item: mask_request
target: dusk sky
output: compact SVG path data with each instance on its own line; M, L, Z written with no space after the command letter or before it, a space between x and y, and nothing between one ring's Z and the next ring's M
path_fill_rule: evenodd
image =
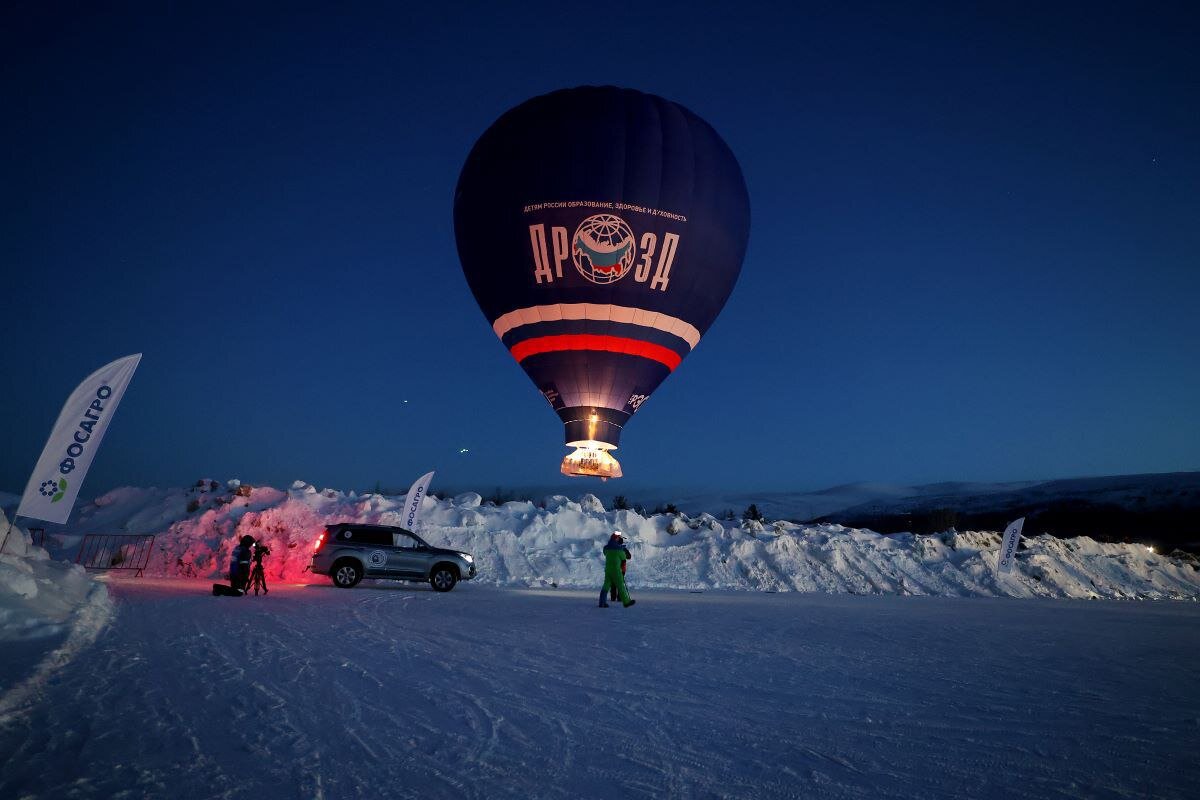
M405 488L420 472L437 469L437 490L561 485L562 425L479 313L457 260L452 219L453 188L472 143L503 112L528 98L564 87L607 83L661 95L698 113L722 135L741 163L753 210L748 254L729 303L701 343L630 423L621 439L622 488L814 489L852 481L1014 480L1200 469L1200 15L1191 4L667 4L304 4L304 10L247 11L249 4L73 4L21 2L1 11L0 338L0 491L21 492L65 397L89 371L130 352L145 355L83 490L84 499L118 485L185 485L203 477L285 485L297 478L338 489ZM571 488L596 491L599 481L578 478Z

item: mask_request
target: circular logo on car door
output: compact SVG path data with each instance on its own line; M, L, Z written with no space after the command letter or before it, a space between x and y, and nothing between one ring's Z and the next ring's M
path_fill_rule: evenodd
M386 565L387 559L387 553L381 550L374 550L369 554L368 559L369 565L374 568L381 568Z

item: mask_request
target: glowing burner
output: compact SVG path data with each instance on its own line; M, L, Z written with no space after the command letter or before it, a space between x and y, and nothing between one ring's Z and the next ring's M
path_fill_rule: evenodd
M577 448L563 459L560 470L562 474L569 476L586 476L599 477L603 480L622 477L621 465L610 453L611 445L596 441L580 441L569 443Z

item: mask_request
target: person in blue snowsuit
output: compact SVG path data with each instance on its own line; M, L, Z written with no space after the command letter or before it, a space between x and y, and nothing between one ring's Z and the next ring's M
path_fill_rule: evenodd
M629 552L624 544L622 535L620 531L615 531L603 549L605 560L605 576L599 598L599 607L604 608L609 607L608 596L610 588L615 586L623 606L628 607L637 602L629 598L622 571L622 565L629 557Z

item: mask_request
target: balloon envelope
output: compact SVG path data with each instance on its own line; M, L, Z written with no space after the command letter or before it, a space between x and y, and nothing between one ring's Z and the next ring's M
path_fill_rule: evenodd
M707 123L678 104L637 91L610 87L581 87L534 98L505 113L478 140L467 159L458 182L454 209L457 246L468 284L494 331L566 425L566 444L580 449L563 460L564 474L620 476L620 467L609 451L618 447L622 428L701 339L726 302L740 271L749 233L749 201L741 171L730 149Z

